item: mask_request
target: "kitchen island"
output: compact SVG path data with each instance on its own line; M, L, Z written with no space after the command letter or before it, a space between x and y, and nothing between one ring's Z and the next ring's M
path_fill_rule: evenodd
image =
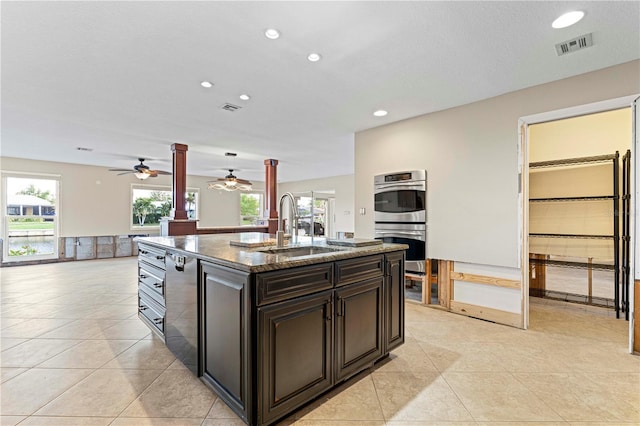
M332 245L324 239L302 238L278 249L272 235L255 233L138 238L139 316L186 366L216 392L223 401L249 425L272 424L321 394L387 356L390 350L404 343L404 245L357 241L352 244Z

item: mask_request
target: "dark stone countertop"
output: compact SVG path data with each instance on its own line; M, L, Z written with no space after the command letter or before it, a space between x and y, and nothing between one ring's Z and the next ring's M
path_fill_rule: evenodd
M342 247L328 246L324 237L313 237L313 246L330 248L337 251L301 256L290 257L282 254L268 253L261 251L271 248L275 248L275 244L271 246L244 247L230 244L232 241L259 242L265 243L271 240L275 241L275 235L256 233L245 233L241 234L224 234L194 235L167 237L138 237L134 241L145 244L196 257L235 269L251 272L263 272L352 258L407 249L407 245L386 243L359 247ZM303 247L312 245L311 237L300 236L295 242L295 236L285 247Z

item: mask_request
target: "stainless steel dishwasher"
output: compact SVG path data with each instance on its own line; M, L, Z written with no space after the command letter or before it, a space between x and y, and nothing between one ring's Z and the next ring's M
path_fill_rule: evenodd
M166 258L166 286L165 295L166 301L165 344L180 361L197 376L201 376L201 369L198 364L198 332L199 314L197 294L198 262L196 258L174 253L169 253Z

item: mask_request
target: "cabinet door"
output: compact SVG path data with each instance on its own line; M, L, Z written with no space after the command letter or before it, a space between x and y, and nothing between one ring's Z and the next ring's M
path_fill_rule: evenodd
M260 398L258 404L259 424L267 424L288 413L331 387L332 383L332 290L313 295L265 306L258 309L258 371L259 382L258 386Z
M383 287L384 277L378 277L347 286L336 290L335 297L336 363L336 380L342 380L358 372L381 357L383 353Z
M385 288L385 299L384 316L385 326L384 353L387 353L404 342L404 275L405 271L404 264L404 252L387 254L386 259Z
M250 414L250 341L250 298L248 292L248 274L236 270L202 261L201 266L201 305L203 322L200 330L201 344L200 355L203 365L203 380L212 387L225 402L240 416L246 420Z

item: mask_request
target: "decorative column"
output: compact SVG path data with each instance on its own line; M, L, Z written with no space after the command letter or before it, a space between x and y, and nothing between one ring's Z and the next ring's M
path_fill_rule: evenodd
M268 233L275 234L278 228L277 193L277 170L278 160L272 159L264 160L265 170L265 200L266 204L265 208L268 213Z
M172 203L171 218L167 220L161 220L160 227L160 235L164 236L191 235L197 233L196 220L188 220L188 213L185 208L186 202L186 153L188 149L187 145L175 143L171 145L173 161L172 176Z
M173 164L172 177L173 181L172 202L173 206L172 213L172 219L177 220L186 220L188 217L186 209L185 211L186 185L186 153L188 149L187 145L176 143L171 145Z

